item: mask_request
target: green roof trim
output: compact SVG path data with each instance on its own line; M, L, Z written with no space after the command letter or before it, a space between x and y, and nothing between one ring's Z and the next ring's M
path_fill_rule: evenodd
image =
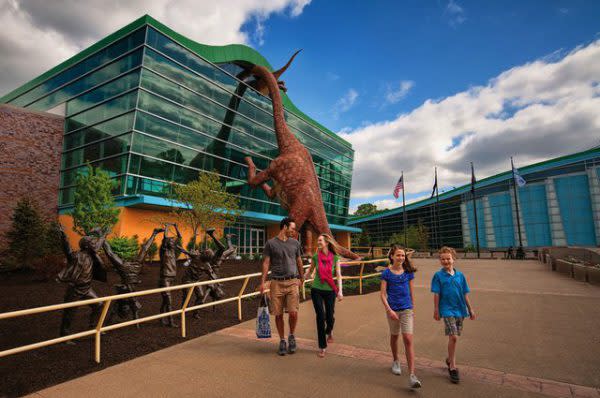
M600 155L600 147L596 147L591 149L555 158L518 168L521 175L537 172L547 168L573 163L595 157ZM391 215L402 213L402 207L399 207L378 213L364 216L349 217L347 225L355 225L361 222L369 221ZM475 185L476 189L499 182L512 179L512 171L506 171L477 181ZM452 190L439 194L439 200L450 198L470 190L470 183L469 183ZM435 202L434 198L427 198L406 205L406 211L431 203Z
M46 80L81 61L99 50L146 25L150 26L187 48L197 55L213 63L224 63L238 60L264 66L273 71L272 67L266 59L254 49L245 45L235 44L220 46L212 46L199 43L180 34L148 15L144 15L70 58L0 98L0 103L6 103L37 86ZM286 93L282 93L282 101L285 108L301 117L353 151L351 144L298 109L289 98Z

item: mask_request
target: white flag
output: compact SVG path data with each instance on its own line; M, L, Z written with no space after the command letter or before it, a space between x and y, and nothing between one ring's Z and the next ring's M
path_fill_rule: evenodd
M514 176L515 183L520 187L522 187L526 185L526 181L519 173L517 168L513 168Z

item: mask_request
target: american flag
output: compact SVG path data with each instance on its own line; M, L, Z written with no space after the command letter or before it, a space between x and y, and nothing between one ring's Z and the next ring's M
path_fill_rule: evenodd
M396 199L399 198L399 192L404 189L403 180L403 176L401 176L396 185L394 189L393 194Z

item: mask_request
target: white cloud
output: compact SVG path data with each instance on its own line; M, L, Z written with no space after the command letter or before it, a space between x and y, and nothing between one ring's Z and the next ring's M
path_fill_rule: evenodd
M466 21L466 14L463 7L462 7L454 1L450 0L446 7L444 12L444 16L447 20L449 25L454 28Z
M217 45L236 43L249 43L254 37L259 45L264 41L264 23L273 13L283 13L293 17L299 16L311 0L230 0L226 2L185 0L131 0L126 2L119 0L94 1L90 0L60 0L48 1L6 0L0 3L0 24L3 28L3 34L0 38L0 96L51 68L97 41L145 14L150 15L182 34L201 43ZM254 32L244 32L243 25L249 21L255 21Z
M405 80L400 82L397 86L391 84L387 86L386 91L385 98L387 103L393 104L398 102L405 97L414 86L414 82L409 80Z
M355 155L352 198L357 199L391 194L391 190L399 176L400 170L404 170L406 193L420 193L431 189L434 165L438 165L439 186L459 186L470 182L469 160L474 162L478 179L510 169L509 157L514 156L518 167L527 164L583 150L598 144L600 130L600 39L588 45L578 47L555 62L542 59L505 71L482 86L477 86L440 100L428 100L417 108L394 119L370 124L339 135L353 144Z
M333 112L334 118L338 118L340 113L346 112L353 107L357 100L359 95L357 91L353 88L351 88L334 104Z

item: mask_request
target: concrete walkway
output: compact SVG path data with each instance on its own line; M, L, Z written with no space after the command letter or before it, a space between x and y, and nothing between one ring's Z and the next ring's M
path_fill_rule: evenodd
M449 383L443 363L446 353L446 344L442 324L432 319L432 298L428 288L433 273L439 268L435 260L420 259L415 262L419 268L415 281L415 343L418 373L424 387L415 392L407 388L406 367L402 376L393 376L389 370L391 359L388 346L389 336L384 312L377 293L346 298L336 306L335 344L330 345L326 359L316 357L314 312L310 301L302 304L298 329L299 352L292 356L278 357L275 353L277 340L256 340L253 320L38 392L31 396L44 397L119 397L140 396L153 397L184 396L230 397L234 396L263 397L282 396L305 397L318 395L355 397L369 395L381 397L413 396L434 397L600 397L600 332L600 288L576 281L548 270L544 265L533 261L468 260L456 264L467 276L472 289L471 297L479 319L465 322L464 336L459 340L458 363L463 379L459 385Z

